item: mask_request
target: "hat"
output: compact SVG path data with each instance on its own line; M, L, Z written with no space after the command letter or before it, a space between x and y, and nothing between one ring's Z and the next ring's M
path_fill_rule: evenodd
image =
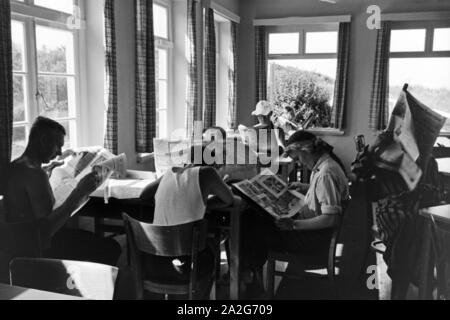
M262 100L264 101L260 101L256 106L256 109L252 113L253 116L265 116L269 115L269 113L273 111L273 106L269 102Z

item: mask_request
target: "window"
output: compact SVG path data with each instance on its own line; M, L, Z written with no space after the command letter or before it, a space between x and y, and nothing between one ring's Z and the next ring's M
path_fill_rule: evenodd
M268 31L268 91L268 100L276 106L275 116L281 121L280 125L286 124L286 119L297 125L313 128L326 128L330 126L332 108L334 97L334 90L337 68L338 30L338 25L321 26L283 27L271 27Z
M153 5L154 25L155 47L155 60L156 68L155 72L156 78L156 95L157 109L156 132L157 138L168 137L168 116L169 94L170 82L169 84L170 64L171 50L173 46L170 37L170 21L169 19L170 7L164 4L154 3Z
M54 119L64 126L67 134L64 148L77 147L78 133L77 129L79 104L80 99L78 97L79 89L78 82L79 74L77 66L77 49L78 31L67 28L66 24L60 21L52 21L53 14L46 15L46 10L36 10L35 6L47 8L61 12L62 21L67 21L73 10L74 0L35 0L26 2L20 7L13 6L12 19L11 25L12 29L14 106L12 159L16 158L22 154L26 145L30 127L36 117L40 115ZM24 6L28 7L24 12L20 11Z
M420 22L410 23L401 22L393 24L391 34L391 46L389 78L390 84L389 101L391 110L393 109L405 82L409 84L409 90L415 97L428 106L447 118L450 118L450 23L434 22L436 23L424 22ZM450 120L444 125L443 132L450 132Z

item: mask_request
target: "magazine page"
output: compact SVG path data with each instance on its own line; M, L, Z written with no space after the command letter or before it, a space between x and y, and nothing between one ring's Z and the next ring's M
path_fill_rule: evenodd
M254 178L254 182L258 183L259 184L275 197L278 198L280 197L287 191L288 187L286 183L269 169L266 169L259 175Z
M278 197L261 185L257 180L253 179L252 181L246 180L232 185L257 204L276 219L294 217L305 204L303 195L297 192L285 189Z
M60 207L76 187L81 179L94 170L95 170L101 175L103 184L117 170L119 176L125 172L126 172L126 155L115 156L110 152L103 148L99 147L92 147L90 148L77 149L75 154L65 159L65 164L62 166L54 169L50 179L50 184L52 188L55 199L55 203L54 208Z

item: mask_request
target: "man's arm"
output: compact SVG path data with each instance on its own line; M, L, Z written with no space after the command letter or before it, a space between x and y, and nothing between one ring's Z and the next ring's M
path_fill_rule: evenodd
M293 230L297 231L306 230L317 230L331 228L335 226L336 222L336 215L322 215L313 218L301 220L296 220L289 218L285 218L281 219L276 222L277 226L282 230L287 230L285 231Z

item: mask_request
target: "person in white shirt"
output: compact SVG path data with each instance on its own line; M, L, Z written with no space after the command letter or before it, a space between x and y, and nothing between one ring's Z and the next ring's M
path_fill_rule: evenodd
M345 173L343 164L333 152L333 148L328 143L305 131L298 131L291 136L288 141L285 154L306 167L312 171L310 184L294 183L290 185L290 189L296 189L302 193L306 192L305 205L294 218L284 218L274 221L262 213L249 210L243 217L243 245L244 267L254 276L252 280L254 285L258 275L267 259L267 254L269 250L310 254L325 250L329 244L333 229L337 222L338 215L342 214L342 203L349 198L348 182Z

